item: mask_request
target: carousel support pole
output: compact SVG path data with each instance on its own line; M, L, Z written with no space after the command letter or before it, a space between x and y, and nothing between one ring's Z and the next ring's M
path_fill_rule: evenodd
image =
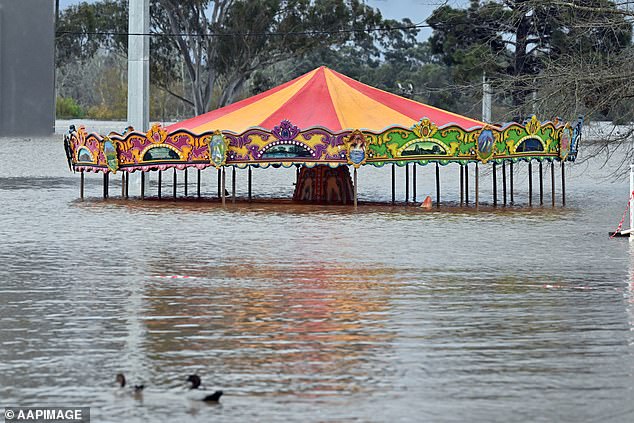
M222 167L221 172L221 191L222 205L225 206L226 204L226 176L225 167Z
M130 173L128 172L126 172L125 183L125 198L129 198L129 181Z
M252 199L252 168L250 164L248 167L248 199L250 203Z
M440 182L439 165L440 164L436 163L436 170L435 174L436 178L436 205L438 209L440 206L440 197L441 193L440 188Z
M392 204L396 203L396 166L393 162L392 165Z
M295 185L297 186L298 182L299 184L300 169L299 165L296 165L296 170L295 174L296 178Z
M539 179L540 187L539 185L540 191L540 206L543 205L543 166L541 160L539 163Z
M177 172L175 167L173 170L173 198L176 199L177 195Z
M121 197L124 198L125 196L125 172L121 172Z
M565 196L565 163L562 159L561 165L561 169L562 189L562 206L564 206L566 205Z
M413 201L416 202L417 192L417 174L416 163L414 163L413 166L413 179L412 183L413 187Z
M629 205L629 211L630 225L629 230L634 229L634 172L634 164L630 164L630 182ZM634 241L634 237L631 233L629 239L630 242Z
M475 206L477 210L479 207L479 165L477 161L475 164Z
M217 180L218 190L218 198L223 198L224 196L224 188L222 185L222 180L223 170L222 170L219 168L217 172L218 182ZM222 191L221 189L222 187Z
M510 162L509 168L510 172L510 203L513 204L514 202L514 167L513 162Z
M529 194L529 206L532 206L532 192L533 194L532 185L532 163L530 160L528 163L528 174Z
M554 160L550 162L551 174L551 193L552 207L555 207L556 203L555 181L555 177Z
M84 170L80 171L80 199L84 200L84 195L85 179Z
M187 197L188 195L188 170L187 166L184 170L184 196Z
M108 198L108 192L109 178L109 174L108 172L104 172L103 179L103 199Z
M493 202L494 206L497 206L497 167L495 162L493 162L492 164L493 182Z
M158 198L161 199L162 195L162 170L159 170L158 173Z
M503 189L503 203L505 207L507 204L507 188L506 169L506 163L504 160L502 163L502 169Z
M409 201L409 165L407 162L405 165L405 199L406 205Z
M353 183L354 193L354 207L357 208L358 201L357 196L358 192L357 185L357 169L358 168L354 167L353 175L354 179Z
M232 203L234 203L235 205L236 199L236 170L235 166L232 166Z
M469 205L469 178L468 161L464 166L464 178L465 186L464 184L465 190L465 205Z
M144 199L145 195L145 172L143 171L141 171L140 186L140 193L141 199Z
M461 163L460 166L460 182L459 186L460 190L460 206L462 207L464 204L464 167Z
M197 198L201 198L201 169L197 169Z

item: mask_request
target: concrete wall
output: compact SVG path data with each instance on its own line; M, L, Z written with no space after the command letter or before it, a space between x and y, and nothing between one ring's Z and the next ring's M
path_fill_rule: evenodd
M55 109L54 66L54 42L55 2L50 0L0 0L0 136L31 136L48 135L54 133Z

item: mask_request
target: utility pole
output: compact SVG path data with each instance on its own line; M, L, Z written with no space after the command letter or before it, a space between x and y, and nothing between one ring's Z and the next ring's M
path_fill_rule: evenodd
M149 24L150 20L149 5L149 0L129 0L128 55L128 123L133 126L135 130L146 132L149 128L149 34Z
M486 73L484 71L482 82L483 93L482 104L482 121L486 123L491 123L492 107L492 97L491 88L486 77Z

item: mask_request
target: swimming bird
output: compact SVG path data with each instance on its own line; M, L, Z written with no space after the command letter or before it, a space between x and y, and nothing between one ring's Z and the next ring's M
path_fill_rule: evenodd
M125 388L126 384L126 380L124 374L120 373L119 372L116 376L116 382L119 386L121 389ZM144 385L134 385L133 387L133 391L135 394L140 392L144 389Z
M190 388L189 388L191 395L187 395L192 399L199 400L204 402L217 403L223 394L223 390L217 390L211 394L207 391L201 388L201 378L195 374L188 377L187 382L190 384Z

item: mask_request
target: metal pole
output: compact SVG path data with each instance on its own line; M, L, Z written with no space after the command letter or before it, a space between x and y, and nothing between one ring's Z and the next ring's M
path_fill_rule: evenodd
M497 170L496 163L494 162L492 163L493 181L493 200L494 206L497 206Z
M562 159L561 165L561 169L562 189L562 206L564 206L566 205L565 194L565 163Z
M464 166L465 190L465 205L469 205L469 177L468 168L468 164L467 162Z
M440 187L440 180L439 169L439 165L440 164L436 163L436 173L435 171L436 177L436 196L437 198L436 205L439 209L440 205L440 194L441 196Z
M145 173L146 172L142 171L141 172L140 191L141 199L144 199L145 195Z
M84 170L80 171L80 197L83 201L84 197L84 191L85 181Z
M513 162L510 162L510 166L509 164L510 170L510 203L513 204L514 202L514 167Z
M226 176L225 167L222 167L221 172L221 191L222 205L225 206L226 202L226 197L225 192L226 194L226 187L225 189L226 183Z
M217 180L218 190L218 198L224 197L224 186L222 186L222 180L223 170L221 170L220 167L217 171L217 175L218 181Z
M248 199L250 203L252 199L252 168L249 164L248 171Z
M405 199L406 205L409 201L409 165L407 162L405 165Z
M505 207L507 204L507 188L506 169L506 163L504 160L502 163L502 168L503 188L503 203Z
M201 169L197 169L197 197L200 198L201 196Z
M176 168L173 168L173 198L176 198L177 196L177 175Z
M555 207L556 203L555 181L555 177L554 160L550 162L551 174L551 191L552 207Z
M108 190L109 180L109 176L108 172L104 172L103 181L103 199L108 198Z
M528 174L529 194L529 206L532 206L532 192L533 194L532 187L532 163L530 160L528 163Z
M392 164L392 203L393 205L396 201L396 166L393 162Z
M630 230L634 229L634 172L634 164L630 164L630 183L629 204ZM629 238L630 242L634 241L634 234L630 234Z
M125 172L121 172L121 196L122 198L125 197Z
M479 206L479 165L477 161L475 164L475 206L477 210Z
M460 206L462 207L464 203L464 167L461 163L460 166L460 182L459 186L460 190Z
M483 73L482 84L483 91L482 106L482 120L487 123L491 123L492 99L492 93L490 89L490 85L487 80L486 73Z
M543 205L543 173L542 175L543 166L541 160L539 163L539 179L540 187L539 185L540 191L540 205Z
M188 168L185 168L184 171L184 196L187 197L188 195Z
M354 168L353 174L354 178L353 184L354 194L354 206L356 209L357 205L357 169L355 166Z
M413 201L416 202L417 192L417 172L416 163L414 163L413 166L413 179L412 183L413 187Z
M162 170L159 170L158 173L158 198L161 199L162 195Z
M150 42L148 34L150 26L150 15L149 0L129 0L128 44L128 122L137 130L144 132L149 129L149 49Z
M232 166L232 203L234 203L235 205L236 199L236 170L235 166Z
M130 173L128 172L126 172L125 183L125 198L129 198L129 181Z

